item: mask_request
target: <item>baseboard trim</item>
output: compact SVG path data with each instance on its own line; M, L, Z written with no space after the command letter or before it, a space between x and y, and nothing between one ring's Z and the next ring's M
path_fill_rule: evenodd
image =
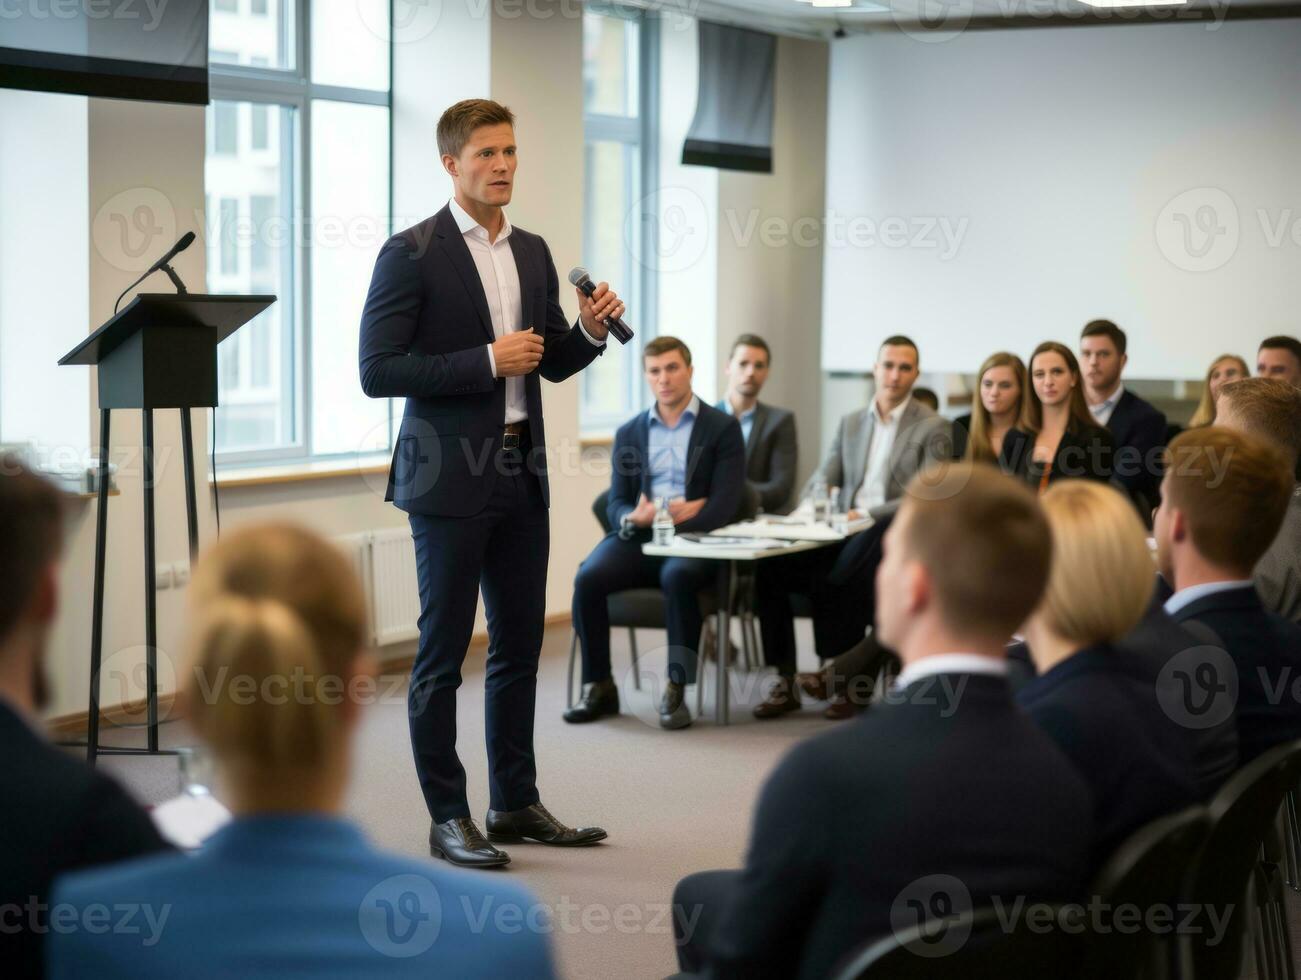
M100 729L115 727L144 725L146 718L146 700L142 698L100 706ZM46 719L45 727L51 736L60 739L86 738L88 729L89 711L78 711ZM410 644L394 645L401 651L387 655L380 653L381 670L386 673L407 672L414 663L414 654L407 651ZM159 718L168 722L183 716L173 710L176 706L176 693L164 693L158 697ZM544 620L545 627L570 625L573 619L570 612L548 614ZM469 650L485 649L489 641L486 630L476 632L471 639Z

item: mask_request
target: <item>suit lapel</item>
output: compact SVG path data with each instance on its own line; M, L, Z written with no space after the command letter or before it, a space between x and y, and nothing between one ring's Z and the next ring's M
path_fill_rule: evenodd
M753 414L749 436L746 442L746 456L747 464L751 461L755 448L761 440L763 427L767 424L768 412L763 403L757 403Z
M690 487L698 459L701 452L701 445L708 407L702 402L697 416L692 425L692 431L688 440L684 490Z
M890 474L888 478L893 479L905 450L905 444L909 430L918 420L919 409L916 402L910 400L899 420L891 450L889 461Z
M876 424L876 410L874 403L869 405L862 415L863 420L862 429L852 448L859 458L853 460L853 484L850 494L851 501L856 497L864 482L870 454L870 450Z
M513 229L508 240L516 266L519 281L524 327L533 326L540 334L544 332L534 321L536 312L534 308L535 290L538 285L532 277L532 267L525 252L526 244L521 235Z
M496 337L493 331L484 289L472 256L450 211L450 207L446 207L439 213L436 226L440 244L461 279L471 298L489 342L495 341Z

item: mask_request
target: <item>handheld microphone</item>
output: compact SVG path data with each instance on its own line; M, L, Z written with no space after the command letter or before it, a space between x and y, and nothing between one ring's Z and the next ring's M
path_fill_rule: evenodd
M568 275L568 281L590 298L593 294L596 287L586 269L582 267L574 267ZM627 344L634 336L633 330L617 317L606 317L602 321L611 334L622 344Z
M115 316L121 301L129 291L154 272L161 270L167 274L176 288L179 294L186 294L187 290L182 281L169 264L172 258L190 246L196 238L194 231L189 231L160 259L156 262L120 294L114 305Z

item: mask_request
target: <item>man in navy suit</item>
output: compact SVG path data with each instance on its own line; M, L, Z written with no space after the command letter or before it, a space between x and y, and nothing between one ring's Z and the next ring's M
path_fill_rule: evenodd
M1292 685L1301 673L1301 628L1266 609L1252 580L1252 570L1276 537L1293 493L1292 463L1278 447L1258 436L1217 426L1189 430L1172 441L1154 530L1161 573L1176 589L1165 610L1207 646L1222 648L1228 660L1192 651L1182 666L1189 691L1175 709L1186 714L1188 724L1199 725L1231 705L1236 695L1240 760L1243 765L1275 745L1301 737L1301 704Z
M580 323L569 325L559 304L558 277L544 239L511 225L502 208L510 202L517 161L512 112L491 100L468 100L449 107L436 128L441 160L455 187L454 198L437 214L389 239L380 251L363 313L360 337L360 381L368 396L407 398L385 496L408 514L413 535L421 601L419 646L409 686L409 721L416 767L431 818L430 853L468 866L501 866L510 859L486 840L470 817L463 769L456 752L456 692L482 589L490 637L486 685L486 733L490 781L489 835L500 840L528 839L563 846L595 843L606 835L600 828L571 829L558 822L540 803L532 745L537 663L543 634L549 541L548 498L540 377L558 383L584 368L603 351L607 331L602 320L621 315L625 306L603 282L589 299L579 292Z
M1123 488L1135 502L1145 522L1159 500L1159 486L1161 478L1161 449L1166 441L1167 421L1165 415L1149 403L1124 387L1122 373L1127 361L1127 340L1125 332L1110 320L1093 320L1084 327L1080 343L1080 357L1086 400L1095 420L1111 432L1116 449L1113 482Z
M745 484L745 449L738 420L702 402L692 391L691 354L682 340L664 335L646 344L643 355L645 373L656 403L620 427L615 437L607 517L613 529L580 566L574 585L573 618L583 651L583 680L588 686L581 701L563 715L570 724L590 722L619 712L618 690L611 672L607 599L611 593L634 588L662 588L666 598L669 651L668 677L659 707L661 727L678 730L692 723L683 688L694 680L702 618L697 594L714 580L715 564L705 560L653 557L642 554L656 511L656 500L665 500L678 532L708 532L735 520Z

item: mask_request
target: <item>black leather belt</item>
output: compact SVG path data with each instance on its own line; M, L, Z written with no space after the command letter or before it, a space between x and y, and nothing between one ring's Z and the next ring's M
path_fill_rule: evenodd
M506 451L519 449L524 438L528 433L527 422L506 423L503 427L502 449Z

